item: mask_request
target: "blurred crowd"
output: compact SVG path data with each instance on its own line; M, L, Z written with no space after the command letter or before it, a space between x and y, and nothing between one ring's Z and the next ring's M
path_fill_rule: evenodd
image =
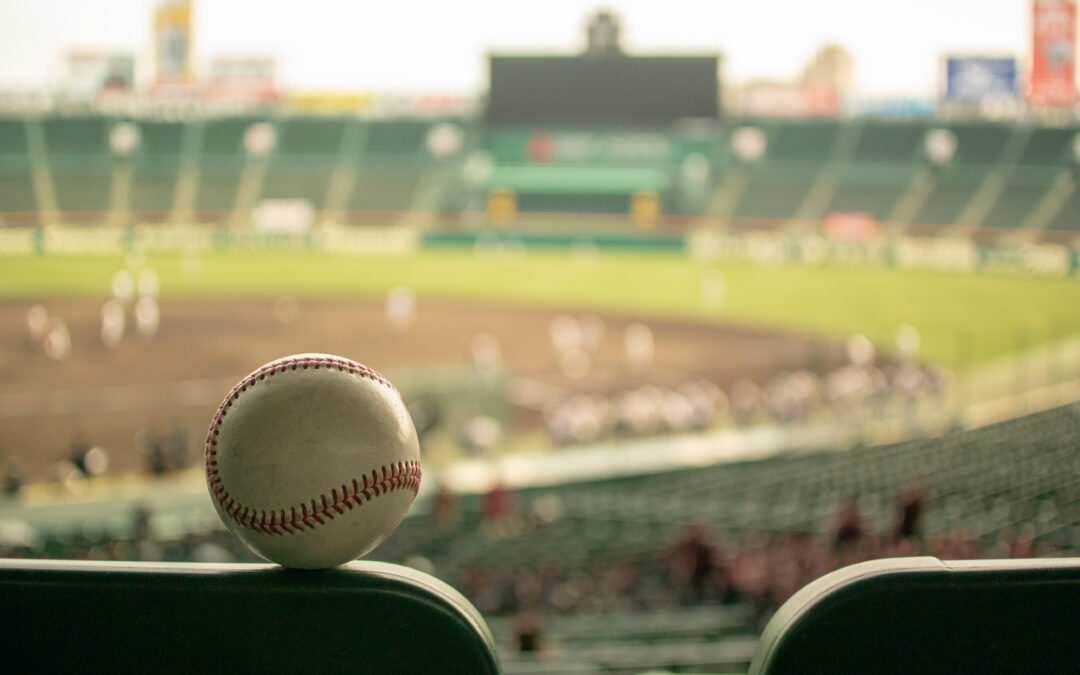
M780 371L762 385L746 379L735 382L727 393L708 380L692 379L676 387L642 385L608 395L576 394L552 403L543 410L543 427L556 444L563 445L594 442L599 440L644 437L706 430L720 424L729 424L740 428L762 423L787 425L805 423L819 417L849 422L897 414L914 419L916 406L921 399L941 401L950 375L940 367L905 362L880 366L848 364L821 375L806 369Z
M774 611L797 590L830 571L864 560L929 554L944 559L1035 557L1055 553L1036 541L1033 530L1007 531L994 543L971 536L963 529L925 537L922 524L927 509L925 489L916 481L896 494L894 522L886 532L869 532L855 498L842 503L825 532L717 532L701 522L671 530L672 537L633 551L602 550L575 562L552 556L492 560L483 553L484 544L549 537L544 527L560 519L559 505L536 499L529 509L521 509L514 491L498 485L476 502L477 513L462 513L457 496L444 489L437 492L427 513L415 517L406 536L383 546L389 559L441 577L462 592L486 616L513 616L520 650L538 651L543 643L544 617L557 614L631 612L714 604L741 604L750 608L754 627L759 631ZM0 556L97 560L186 561L210 563L253 562L260 560L224 529L169 538L155 536L152 512L142 504L133 507L130 524L123 535L79 529L64 537L41 538L29 533L0 529ZM481 540L468 560L439 570L442 554L461 540L469 519Z
M775 609L803 586L831 571L865 560L926 555L947 559L1032 558L1055 553L1037 541L1030 525L1018 531L1007 528L994 543L972 536L963 528L926 537L921 524L926 510L925 491L920 483L911 483L895 496L895 524L886 532L869 533L854 498L840 505L828 532L751 532L719 534L703 523L687 525L673 540L644 553L599 555L584 565L567 565L554 556L523 565L494 565L477 556L452 582L486 615L528 614L531 624L544 614L595 613L641 611L709 604L745 603L751 607L757 629L762 628Z

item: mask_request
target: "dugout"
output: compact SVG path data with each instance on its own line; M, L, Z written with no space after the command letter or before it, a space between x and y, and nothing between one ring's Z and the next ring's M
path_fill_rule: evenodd
M612 34L595 29L599 18L589 25L589 47L578 55L489 54L489 89L484 111L481 150L491 169L472 185L475 202L486 203L488 194L513 195L515 216L542 213L604 213L628 216L633 213L638 224L646 225L658 215L699 212L712 181L711 166L719 142L720 58L717 54L670 55L632 55L622 52Z

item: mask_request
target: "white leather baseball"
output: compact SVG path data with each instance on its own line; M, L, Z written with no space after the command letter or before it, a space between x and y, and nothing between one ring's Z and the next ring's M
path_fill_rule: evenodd
M421 476L419 446L415 428L397 390L382 375L354 361L326 354L301 354L272 361L247 376L228 394L212 420L205 447L206 479L214 506L226 526L260 556L289 568L320 569L346 563L374 549L392 533L408 510L418 490Z

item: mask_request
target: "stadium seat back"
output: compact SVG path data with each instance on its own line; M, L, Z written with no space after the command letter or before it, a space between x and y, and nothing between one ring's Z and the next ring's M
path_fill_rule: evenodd
M887 674L941 673L978 675L1075 672L1080 659L1080 558L1060 559L944 562L931 557L871 561L854 565L821 577L792 596L770 620L760 640L750 671L750 675Z
M316 672L485 674L499 671L491 634L481 617L465 598L439 580L402 566L360 561L334 570L303 572L267 565L228 565L0 560L0 616L6 617L0 639L5 672L158 672L285 673Z

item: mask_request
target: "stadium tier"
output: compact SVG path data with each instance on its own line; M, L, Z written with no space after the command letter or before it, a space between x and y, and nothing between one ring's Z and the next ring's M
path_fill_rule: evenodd
M39 209L32 178L32 165L26 130L26 123L21 119L0 119L0 208L3 212L0 217L7 221L21 223L38 223Z
M543 640L558 647L550 672L574 672L572 664L588 663L607 672L637 673L649 668L744 672L768 650L793 650L796 639L780 649L779 625L766 631L767 641L759 646L757 636L774 610L787 600L812 607L819 595L795 592L832 569L867 559L930 554L945 560L1073 555L1080 551L1080 464L1075 451L1080 438L1080 408L1073 404L982 428L889 445L784 454L767 459L720 464L677 471L458 497L434 496L373 555L433 571L463 593L489 620L508 672L534 662L515 653L529 607L543 613ZM38 549L0 548L0 556L257 562L227 533L186 534L163 527L150 529L167 535L153 539L102 531L83 525L66 536L51 534ZM986 581L999 574L1054 576L1055 562L942 564L929 558L895 562L899 585L919 574L968 571ZM860 516L856 534L843 529L852 499ZM926 584L944 583L959 594L966 579L925 578ZM703 550L709 562L701 576L694 570ZM930 599L914 592L906 596L913 607ZM1009 580L997 578L993 592L1007 592ZM875 574L889 572L892 562L877 561ZM50 572L31 563L22 566L36 575ZM87 587L91 565L76 582ZM189 583L175 576L177 594ZM913 522L907 522L912 504L918 504ZM874 621L888 623L890 616L875 614ZM828 575L815 588L836 583Z
M623 214L634 211L636 195L653 195L658 216L722 216L735 226L778 227L793 221L820 221L833 213L860 213L882 223L938 228L955 225L1064 230L1080 229L1076 184L1075 127L1041 127L1015 123L859 119L740 119L723 125L648 127L490 126L476 119L241 116L169 121L57 115L0 120L0 218L11 224L46 222L93 223L185 222L244 223L263 201L303 201L323 220L351 223L396 222L405 211L481 209L493 190L511 195L515 214L559 212ZM728 143L737 127L759 128L764 140L759 156L741 157ZM431 144L431 131L447 120L457 126L448 163ZM948 136L944 157L931 158L928 136L940 132ZM134 127L133 148L118 146L118 127Z
M185 135L190 127L180 122L161 122L147 121L139 124L141 139L140 151L135 157L133 163L133 176L130 195L130 209L134 212L133 219L138 222L158 223L168 220L176 201L177 187L181 173Z

